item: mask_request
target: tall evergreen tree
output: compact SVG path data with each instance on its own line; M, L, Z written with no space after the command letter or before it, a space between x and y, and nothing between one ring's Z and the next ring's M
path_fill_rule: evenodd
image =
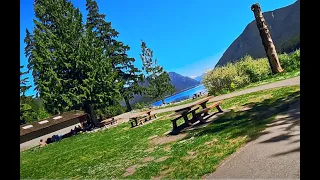
M36 89L39 93L47 110L53 114L75 109L83 109L88 110L90 105L95 105L95 109L106 107L113 104L118 101L119 91L116 84L114 82L117 74L113 73L111 62L105 60L104 51L102 47L96 45L98 42L93 31L86 31L82 23L82 16L79 9L75 8L69 0L35 0L34 7L36 17L34 30L32 35L27 31L25 40L26 44L25 52L29 62L29 68L33 70L33 75L35 83Z
M28 77L24 77L26 78L22 77L29 72L22 72L21 69L25 66L20 66L20 124L24 124L26 123L28 118L33 118L34 112L30 105L29 106L28 101L29 97L25 95L26 91L32 86L27 85L28 79Z
M138 83L143 81L143 76L138 69L134 67L134 63L135 59L128 57L126 52L131 49L128 45L124 45L123 43L116 40L119 33L111 26L111 22L106 22L105 20L106 14L99 14L99 10L97 2L94 0L87 0L86 7L88 14L86 24L86 28L95 35L98 41L95 45L103 48L105 60L111 62L113 70L117 74L116 76L115 83L119 83L120 88L120 92L126 103L128 111L132 109L129 101L133 96L134 94L138 94L142 92L142 90Z
M153 51L149 48L148 48L146 44L143 40L141 46L142 52L140 55L141 60L142 58L143 66L143 71L144 69L147 75L147 78L146 78L149 83L149 85L147 89L147 95L153 99L158 99L162 100L163 105L165 103L164 99L166 95L173 94L174 92L174 87L171 83L169 75L161 66L157 65L157 59L153 60Z

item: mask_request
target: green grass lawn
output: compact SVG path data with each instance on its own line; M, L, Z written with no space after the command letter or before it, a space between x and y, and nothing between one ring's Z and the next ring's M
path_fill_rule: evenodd
M264 129L266 124L274 119L275 115L287 109L289 105L300 97L300 86L290 86L292 87L277 88L244 95L225 100L221 106L224 109L248 105L253 109L245 111L238 111L234 110L219 116L217 120L205 127L195 130L187 131L186 135L183 139L165 144L153 144L148 138L154 136L164 138L164 134L172 129L170 118L168 118L169 112L163 113L158 115L159 119L140 127L131 129L129 123L123 123L116 127L94 133L86 134L82 134L62 140L61 142L50 144L46 147L39 149L28 150L20 153L20 176L24 179L36 179L43 178L47 179L76 178L86 179L99 178L108 178L149 179L153 177L166 178L192 178L199 179L204 175L213 172L220 162L238 149L247 142L256 137L259 132ZM129 167L136 170L131 171L131 175L123 176ZM146 162L143 160L151 160Z

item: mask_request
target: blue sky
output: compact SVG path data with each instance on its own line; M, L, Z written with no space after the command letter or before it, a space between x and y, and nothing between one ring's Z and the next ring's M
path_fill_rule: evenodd
M142 64L139 57L140 51L141 39L145 41L150 48L154 51L154 57L158 59L158 64L163 66L167 72L173 71L185 76L194 77L200 75L205 71L213 68L226 49L243 31L247 24L254 20L254 16L250 8L252 4L259 2L263 12L272 10L292 4L295 0L232 0L156 0L116 0L112 1L104 0L97 0L101 12L106 14L106 20L112 22L112 25L120 34L118 39L131 47L131 50L127 53L136 59L135 65L140 68ZM20 0L20 64L25 66L26 71L27 59L24 54L24 50L25 44L23 40L25 36L25 29L28 28L32 32L34 15L33 6L33 0ZM81 10L85 21L86 14L85 5L86 0L72 0L73 4ZM32 87L27 93L27 95L35 94ZM29 73L30 85L33 85L32 77Z

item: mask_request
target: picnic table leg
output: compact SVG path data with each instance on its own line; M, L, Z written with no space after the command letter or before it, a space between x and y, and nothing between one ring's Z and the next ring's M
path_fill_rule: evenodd
M173 129L174 132L177 128L177 122L176 121L172 121Z
M219 112L223 112L222 107L221 109L220 105L217 105L216 107Z
M192 121L191 119L192 123L196 122L198 117L196 115L196 111L194 111L196 110L192 111Z
M130 122L131 124L132 129L134 126L133 121Z
M138 122L137 118L134 118L135 124L135 126L138 126Z
M190 125L190 122L187 116L187 114L184 114L182 115L186 125Z
M201 106L204 110L206 107L206 103L202 103L204 104L201 104ZM204 115L205 116L209 115L208 112L205 112Z

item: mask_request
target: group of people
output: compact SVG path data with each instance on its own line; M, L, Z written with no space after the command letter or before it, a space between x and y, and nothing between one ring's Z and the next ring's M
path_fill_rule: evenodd
M82 127L79 125L75 127L76 128L69 130L71 131L61 136L57 135L57 134L50 137L45 141L42 140L44 139L40 139L40 147L43 147L47 145L48 144L62 140L62 139L76 135L81 132L89 131L94 127L92 123L86 122L84 122L82 126L84 127Z
M194 99L198 97L200 97L206 94L203 92L198 92L200 93L195 93L192 98Z

